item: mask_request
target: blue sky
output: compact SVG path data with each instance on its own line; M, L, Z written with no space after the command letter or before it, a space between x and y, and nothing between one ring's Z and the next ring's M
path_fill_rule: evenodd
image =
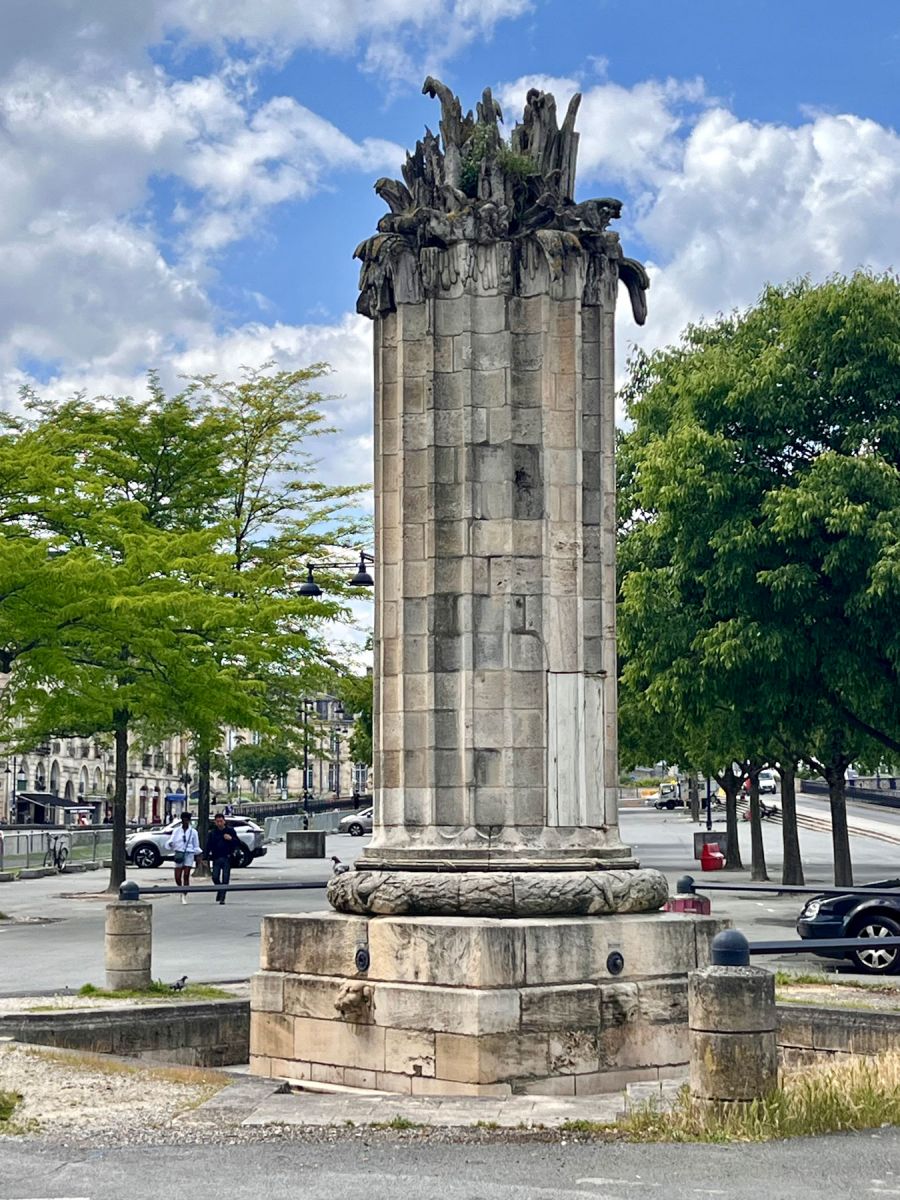
M14 407L19 386L35 382L49 395L137 391L149 366L173 384L179 373L214 370L225 376L275 357L284 367L328 360L341 435L325 453L341 480L366 480L371 474L370 326L354 314L357 270L351 254L384 211L371 186L381 174L397 174L402 153L438 115L436 104L419 93L425 73L438 74L472 107L486 84L501 98L509 128L530 82L551 88L560 103L582 90L579 196L618 195L627 204L619 227L628 253L646 260L652 279L649 322L638 332L624 304L619 319L620 366L632 341L649 347L671 341L687 321L752 302L767 280L900 265L900 147L896 80L900 63L900 8L886 0L872 0L855 11L833 0L668 0L321 0L72 0L3 0L4 36L0 56L0 406Z

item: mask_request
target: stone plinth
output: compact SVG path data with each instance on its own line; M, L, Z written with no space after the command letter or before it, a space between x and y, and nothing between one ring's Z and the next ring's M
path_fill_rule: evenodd
M498 919L463 917L362 917L327 913L264 918L261 972L251 980L251 1068L255 1074L312 1080L412 1094L506 1095L516 1093L575 1095L615 1090L630 1082L685 1072L688 1060L687 973L708 961L708 944L725 923L711 919L659 914L595 917Z

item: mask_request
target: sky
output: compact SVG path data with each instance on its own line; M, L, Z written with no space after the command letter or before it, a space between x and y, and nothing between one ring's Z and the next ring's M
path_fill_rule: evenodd
M337 483L371 479L371 324L355 314L357 267L351 256L385 209L371 188L380 175L398 176L404 152L438 117L437 104L420 93L425 74L439 75L472 108L487 84L500 97L509 130L531 84L553 91L561 108L574 90L583 91L578 199L615 195L626 204L619 227L626 254L646 261L651 278L649 322L637 330L626 301L618 311L619 371L630 347L671 343L687 322L753 303L766 282L870 267L880 271L900 267L900 8L894 0L868 0L856 10L829 0L302 0L0 0L0 408L14 409L23 384L50 396L141 393L149 367L175 388L180 375L211 371L228 378L271 359L284 368L329 362L330 417L342 432L320 447L324 476Z

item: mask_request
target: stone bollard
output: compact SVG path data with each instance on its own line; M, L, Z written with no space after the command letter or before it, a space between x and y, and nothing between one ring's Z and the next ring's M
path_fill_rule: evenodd
M325 842L326 834L324 830L286 831L286 858L325 858Z
M695 1100L708 1103L747 1102L769 1095L777 1085L776 1015L774 977L771 972L747 965L711 965L689 973L688 1008L690 1051L690 1091ZM714 957L718 938L730 938L738 952L737 939L747 943L735 930L713 940Z
M105 955L106 987L110 990L136 989L149 987L152 981L151 968L152 940L152 907L148 902L137 900L120 900L106 906L105 939Z

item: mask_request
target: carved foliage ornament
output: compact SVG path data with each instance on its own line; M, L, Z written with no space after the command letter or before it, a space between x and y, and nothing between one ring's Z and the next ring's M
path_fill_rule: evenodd
M421 90L441 102L440 138L427 129L402 169L403 181L380 178L374 188L391 210L378 222L378 233L360 244L354 255L362 261L357 311L372 318L394 310L397 303L416 302L425 296L420 254L427 248L443 250L463 242L483 244L510 241L515 252L542 232L556 235L556 242L588 256L585 303L599 303L599 277L613 269L628 289L636 323L646 321L648 277L641 263L623 256L617 235L606 228L621 212L621 202L610 197L577 203L573 200L578 140L574 125L581 97L574 95L560 127L554 96L533 89L528 92L522 121L516 124L507 142L501 135L502 114L488 87L473 112L463 115L459 99L441 82L429 76Z

